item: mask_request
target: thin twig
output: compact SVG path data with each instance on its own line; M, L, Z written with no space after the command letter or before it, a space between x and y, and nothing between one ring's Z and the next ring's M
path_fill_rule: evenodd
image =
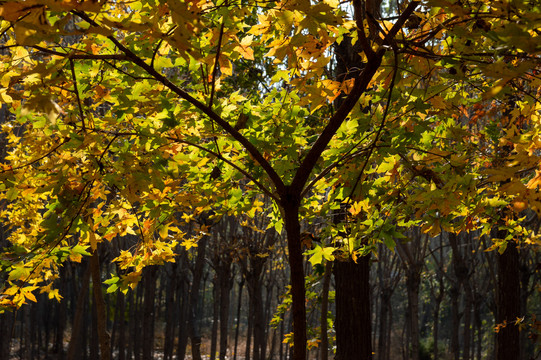
M74 91L77 99L80 117L80 118L82 125L82 131L84 132L86 128L85 125L84 118L84 114L80 97L77 84L77 80L75 72L73 59L70 57L69 59L70 65L74 86Z

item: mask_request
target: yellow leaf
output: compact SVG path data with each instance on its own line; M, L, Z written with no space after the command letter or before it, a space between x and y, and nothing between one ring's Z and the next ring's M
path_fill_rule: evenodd
M0 102L5 104L9 104L13 102L13 101L12 97L6 94L6 89L0 89Z
M24 292L24 297L34 302L37 302L37 300L33 294L32 292Z
M159 234L162 239L166 239L168 237L168 233L169 227L168 225L163 225L159 231Z

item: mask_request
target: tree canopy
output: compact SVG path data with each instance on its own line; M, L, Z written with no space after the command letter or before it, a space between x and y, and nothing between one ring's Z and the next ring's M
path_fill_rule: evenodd
M499 229L504 236L494 238L493 248L503 254L508 243L539 244L539 236L524 224L541 211L540 183L541 7L536 1L441 0L384 2L353 0L350 5L334 1L171 0L87 1L28 0L0 2L0 99L11 115L1 126L8 145L0 173L1 216L12 246L3 250L0 266L7 275L0 299L0 307L17 307L35 299L34 291L47 292L50 298L62 298L53 285L63 261L78 261L115 237L138 236L137 247L122 249L115 260L127 273L108 282L123 290L138 283L143 267L174 260L175 246L193 247L220 215L244 216L247 224L257 229L256 213L269 217L268 227L287 236L293 300L295 359L304 359L306 343L303 256L307 244L301 233L309 222L322 222L320 242L306 253L313 264L344 258L356 259L374 250L379 241L392 249L406 237L403 230L414 224L433 237L443 231L456 233L482 229L484 235ZM337 71L338 47L349 44L358 60ZM331 215L341 211L346 213L337 223Z

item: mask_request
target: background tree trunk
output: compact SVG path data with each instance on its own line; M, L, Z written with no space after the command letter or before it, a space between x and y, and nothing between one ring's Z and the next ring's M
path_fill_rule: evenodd
M95 250L92 255L90 261L90 265L92 276L93 292L96 311L96 324L98 335L100 350L100 360L111 360L110 336L107 330L107 315L106 304L103 295L101 277L99 256L97 250Z
M520 359L521 348L520 347L520 335L518 326L515 323L516 319L521 317L520 310L520 287L519 254L514 241L508 241L506 250L497 256L498 260L498 282L497 313L496 324L507 324L496 333L496 360ZM504 239L506 234L500 231L499 238Z

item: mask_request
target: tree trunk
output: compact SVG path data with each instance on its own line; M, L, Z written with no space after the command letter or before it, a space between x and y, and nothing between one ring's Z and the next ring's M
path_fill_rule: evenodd
M80 341L83 337L81 332L84 318L83 318L85 311L85 306L89 284L91 271L88 265L81 281L81 287L77 298L77 302L76 306L75 313L72 325L70 343L69 341L67 356L66 355L67 360L74 360L79 358L81 345L81 341Z
M164 360L172 360L173 356L174 341L175 335L175 320L177 316L175 301L175 297L174 297L177 286L177 279L176 264L168 264L165 268L167 278L166 281L167 285L165 299L165 312L166 314L165 319L164 342Z
M433 358L438 360L439 356L438 340L439 336L439 320L441 304L443 299L444 289L443 279L439 278L439 291L434 300L435 304L433 314L434 319L433 338Z
M370 272L370 256L364 256L357 260L357 263L350 259L346 261L336 261L334 265L334 272L336 288L335 303L336 301L336 318L335 322L336 334L336 360L372 360L371 326L370 305L370 288L369 284Z
M241 309L242 303L242 294L244 282L244 279L242 279L239 284L238 295L237 310L236 323L235 334L234 349L233 360L237 360L238 339L240 326Z
M126 329L125 322L125 295L120 291L118 291L117 296L117 304L116 302L117 310L117 342L118 356L118 360L126 360L126 344L125 327Z
M199 322L200 314L200 290L204 267L206 247L208 242L208 236L203 236L199 242L193 276L192 287L190 291L189 308L189 333L191 341L192 351L192 360L201 360L201 355L200 351L201 341L200 326Z
M459 360L459 331L460 325L459 302L459 292L457 284L452 284L451 288L449 292L451 300L451 333L450 348L451 358L455 360Z
M11 344L12 332L14 328L14 324L15 320L14 313L9 311L0 314L0 322L3 326L0 326L0 359L9 359L11 351Z
M519 328L515 323L516 319L520 317L520 288L519 255L514 241L508 241L506 250L503 253L498 255L498 283L497 312L496 325L506 324L496 333L496 360L520 359L520 337ZM506 233L497 235L500 238L505 238Z
M110 340L110 336L107 330L107 321L106 304L103 295L101 278L99 257L96 249L91 256L90 263L92 278L94 300L96 311L96 323L100 348L101 360L111 360Z
M387 288L382 288L380 298L381 304L379 324L379 332L378 349L377 353L378 357L378 360L390 360L389 357L390 343L387 342L390 338L389 334L391 330L390 325L391 294L392 294L391 290Z
M225 360L226 358L228 347L229 323L230 297L231 288L233 283L231 277L231 266L229 261L228 261L220 267L219 279L220 277L219 286L220 294L219 298L220 302L220 347L219 360Z
M307 360L306 345L307 341L306 326L305 289L305 281L300 231L299 212L300 199L288 193L283 200L282 204L282 210L286 233L289 253L288 258L290 269L290 274L292 301L293 335L293 360Z
M142 360L153 360L154 336L155 310L156 275L157 270L155 266L148 266L143 271L143 277L144 295L142 327L143 336L142 343Z
M328 340L328 322L327 315L328 317L329 294L330 283L332 272L332 262L327 262L325 266L325 270L323 278L322 292L320 325L321 331L320 358L322 360L328 360L329 347Z
M216 356L218 329L219 316L220 304L219 293L218 274L215 274L213 281L213 318L211 334L210 360L215 360Z
M411 350L409 358L412 360L419 360L419 342L420 338L419 325L419 295L420 273L414 269L410 269L406 273L406 281L408 301L408 305L410 324L409 323L411 340Z

